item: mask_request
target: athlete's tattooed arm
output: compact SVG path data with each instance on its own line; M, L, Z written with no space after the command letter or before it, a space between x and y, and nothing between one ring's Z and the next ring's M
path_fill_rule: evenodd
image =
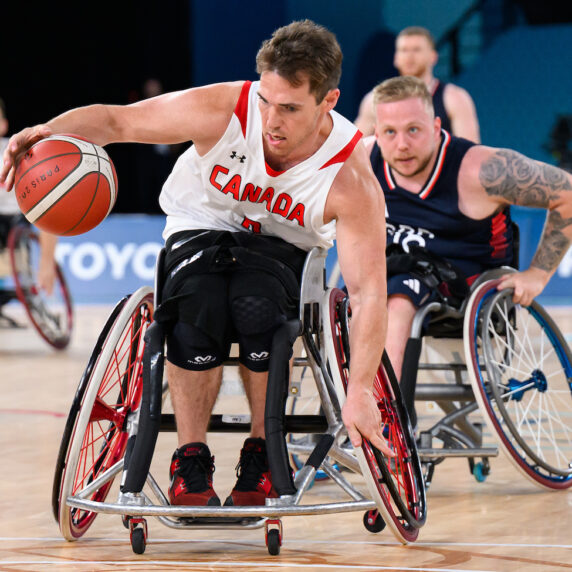
M546 271L551 275L556 269L569 247L572 236L572 177L566 172L559 168L532 160L514 151L502 149L497 151L482 163L479 173L480 182L489 196L502 197L510 204L548 209L546 222L539 245L530 266Z

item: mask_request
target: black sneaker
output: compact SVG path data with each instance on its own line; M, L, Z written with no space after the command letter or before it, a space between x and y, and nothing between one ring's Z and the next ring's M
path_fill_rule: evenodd
M212 487L214 468L214 459L207 445L203 443L189 443L177 449L173 455L170 467L170 474L171 482L168 493L171 505L205 506L220 506L220 500Z
M239 462L236 468L237 480L235 486L225 501L224 506L254 506L265 505L265 498L274 498L278 496L272 485L267 457L265 440L261 438L248 438L244 443L241 453Z

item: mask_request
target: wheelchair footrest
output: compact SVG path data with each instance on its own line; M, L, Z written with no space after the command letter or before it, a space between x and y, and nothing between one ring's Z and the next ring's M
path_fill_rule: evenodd
M228 527L232 526L241 527L251 527L257 524L261 525L265 520L257 517L189 517L191 518L181 517L176 519L177 523L182 527L202 527Z
M422 461L425 459L431 459L449 457L494 457L498 456L498 447L486 447L484 448L418 448L418 454Z

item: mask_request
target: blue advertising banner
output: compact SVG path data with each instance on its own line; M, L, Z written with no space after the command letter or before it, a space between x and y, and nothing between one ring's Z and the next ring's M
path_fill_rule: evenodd
M156 257L163 244L161 233L164 225L164 217L147 215L111 215L100 225L86 234L74 237L61 237L58 243L56 256L66 275L75 303L114 304L122 297L143 285L153 286ZM520 254L521 268L527 268L536 249L545 219L545 211L538 209L513 208L513 217L520 227ZM540 299L542 304L572 304L572 249L570 249ZM335 249L331 249L327 262L327 268L329 277L336 262Z
M156 258L163 244L162 235L165 218L161 216L135 215L111 215L94 229L83 235L59 238L56 252L56 257L64 272L75 303L114 304L125 295L133 292L142 285L153 286Z

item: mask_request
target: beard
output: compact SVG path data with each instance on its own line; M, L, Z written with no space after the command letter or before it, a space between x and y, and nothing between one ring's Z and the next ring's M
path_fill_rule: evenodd
M433 157L434 151L432 150L425 155L419 157L418 161L418 165L414 172L406 172L402 171L399 167L399 163L395 161L388 161L389 165L393 171L404 177L408 178L412 178L423 172L427 167L431 161Z

